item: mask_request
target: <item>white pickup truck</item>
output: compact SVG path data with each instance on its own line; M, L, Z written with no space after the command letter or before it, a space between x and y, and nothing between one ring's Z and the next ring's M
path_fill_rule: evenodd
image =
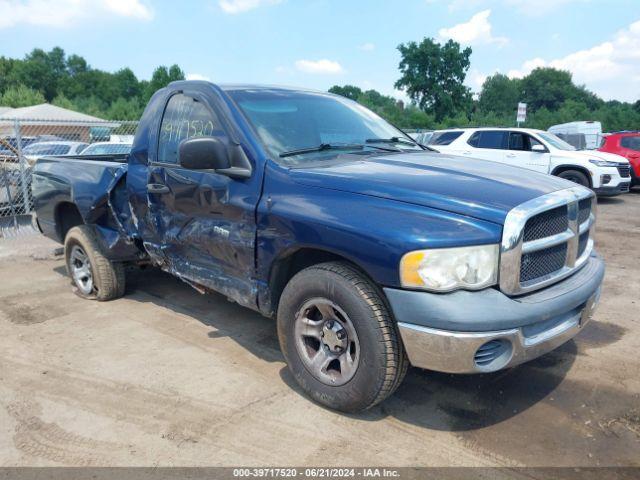
M554 134L540 130L520 128L466 128L436 131L430 140L429 146L444 153L499 162L561 177L592 189L600 196L611 196L629 192L631 178L628 159L618 155L597 151L577 150Z

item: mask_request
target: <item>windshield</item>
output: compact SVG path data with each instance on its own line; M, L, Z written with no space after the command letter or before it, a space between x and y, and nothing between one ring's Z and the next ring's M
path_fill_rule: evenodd
M66 155L69 151L71 146L62 144L36 144L38 143L27 146L24 150L24 153L28 155Z
M238 90L228 92L249 120L275 160L280 163L292 166L331 159L342 153L349 152L349 146L353 146L352 152L422 150L412 139L366 108L348 99L327 94L281 90ZM291 155L297 150L310 150L299 154ZM329 146L345 146L345 148L325 148Z
M571 145L555 135L555 134L544 132L536 132L542 139L553 147L560 150L570 151L574 151L577 149Z
M127 154L130 152L131 146L130 144L97 144L91 145L85 149L82 153L84 155L104 155Z

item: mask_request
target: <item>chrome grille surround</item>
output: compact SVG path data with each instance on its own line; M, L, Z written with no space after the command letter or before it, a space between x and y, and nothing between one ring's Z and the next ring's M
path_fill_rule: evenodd
M596 214L596 198L594 193L585 187L575 186L533 199L514 208L506 215L500 251L499 285L502 292L508 295L519 295L539 289L557 282L575 272L585 264L593 248L593 230ZM566 258L564 264L560 269L528 281L521 282L522 255L528 254L551 248L566 243ZM524 242L525 226L528 220L543 213L563 206L567 207L568 228L562 232ZM580 245L580 235L590 231L586 245ZM585 203L591 200L591 210L589 216L585 215Z

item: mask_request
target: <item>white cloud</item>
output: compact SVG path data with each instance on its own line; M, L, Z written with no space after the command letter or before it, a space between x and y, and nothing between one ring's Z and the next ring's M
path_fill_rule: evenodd
M373 51L375 48L375 44L368 42L359 46L358 48L363 51Z
M104 5L107 10L121 16L137 18L145 20L149 20L153 18L153 13L149 7L138 0L103 0Z
M187 73L185 76L186 80L195 80L206 81L210 81L212 80L208 77L201 74L195 73Z
M496 44L500 46L505 45L509 40L505 37L494 37L492 33L492 26L488 19L492 11L488 9L476 14L467 22L456 25L450 28L444 28L439 30L439 36L443 39L452 39L464 45L492 44Z
M540 67L544 67L548 64L544 59L540 58L535 58L525 62L520 69L514 69L508 71L507 75L512 78L522 78L533 70Z
M0 28L7 28L19 25L29 25L59 27L66 27L78 21L93 18L101 18L105 15L112 15L149 21L153 18L153 12L147 4L140 0L7 0L0 0Z
M545 66L572 71L576 83L583 84L604 98L634 101L640 98L640 85L631 80L640 76L640 19L624 29L617 32L610 40L594 46L588 49L580 50L560 58L549 60L537 58L525 62L520 69L509 71L508 75L512 77L521 77L527 74L535 68Z
M257 8L261 6L268 5L274 5L279 3L283 0L219 0L219 5L222 10L226 13L230 14L234 14L243 13Z
M323 59L315 61L302 59L295 62L296 68L302 72L314 74L339 74L344 72L343 67L338 62L326 59Z

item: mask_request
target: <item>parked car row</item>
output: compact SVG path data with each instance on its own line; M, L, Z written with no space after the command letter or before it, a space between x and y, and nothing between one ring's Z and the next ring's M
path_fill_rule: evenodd
M18 213L27 213L31 200L31 168L39 158L44 158L50 156L75 158L79 156L98 156L128 154L131 148L131 142L115 141L96 142L92 144L86 142L72 141L49 135L34 137L24 137L20 139L20 149L17 137L7 137L0 139L0 215L14 215ZM27 164L21 166L18 160L20 151Z
M26 145L22 143L22 153L29 163L33 164L37 158L45 156L104 155L119 154L127 154L131 148L131 143L115 142L98 142L91 144L86 142L82 142L62 140L49 140L36 142L28 141ZM3 144L4 148L0 148L0 157L2 157L7 161L17 162L17 146L15 142L5 141Z
M632 170L627 159L619 155L605 151L591 150L579 150L552 133L540 130L521 128L465 128L436 131L431 137L427 145L441 152L477 159L490 160L560 177L590 188L600 196L611 196L628 192L632 181ZM625 144L632 144L626 139Z
M631 186L640 185L640 131L618 131L610 133L603 133L601 123L597 121L577 121L550 126L548 131L557 135L579 150L595 150L620 155L629 161L631 169Z

